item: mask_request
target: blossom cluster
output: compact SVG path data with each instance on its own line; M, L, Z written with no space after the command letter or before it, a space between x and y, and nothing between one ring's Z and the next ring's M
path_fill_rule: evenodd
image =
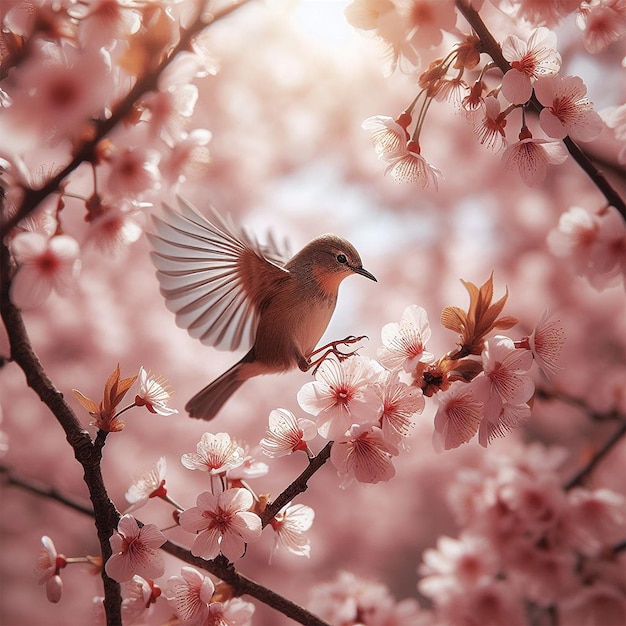
M67 165L71 169L56 192L56 200L14 228L10 242L17 274L11 288L13 301L20 308L38 307L53 290L64 296L76 290L82 257L90 247L113 254L139 239L143 231L144 211L162 187L174 191L182 181L199 179L206 174L210 161L208 146L212 134L206 129L190 128L190 119L199 95L194 79L216 71L208 51L198 44L175 55L172 50L179 40L180 20L191 21L174 3L128 3L100 0L83 5L71 2L52 3L41 1L9 5L3 15L0 102L0 134L4 137L0 151L0 180L3 190L3 221L18 210L28 192L43 186ZM87 228L70 225L61 216L64 208L83 213ZM156 86L135 98L131 93L149 75ZM90 175L76 166L82 160L88 164Z

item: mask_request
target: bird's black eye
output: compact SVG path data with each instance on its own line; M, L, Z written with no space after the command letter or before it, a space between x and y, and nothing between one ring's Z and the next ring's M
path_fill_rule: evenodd
M347 262L347 257L343 254L338 254L336 258L339 263L342 264L346 264Z

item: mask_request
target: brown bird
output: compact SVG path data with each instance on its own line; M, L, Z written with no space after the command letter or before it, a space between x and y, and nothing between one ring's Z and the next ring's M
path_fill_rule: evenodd
M317 365L330 353L343 357L347 356L337 346L350 344L362 338L351 337L314 349L328 326L336 304L339 285L345 277L356 273L375 281L375 277L363 268L359 254L349 242L333 234L318 236L286 262L275 244L263 246L254 238L212 209L210 221L188 203L179 198L180 212L164 204L164 218L152 216L156 233L147 234L153 248L151 255L167 308L176 314L176 323L204 344L229 351L252 346L244 357L222 375L190 399L185 408L192 417L211 420L234 392L248 379L261 374L283 372L299 366L303 372Z

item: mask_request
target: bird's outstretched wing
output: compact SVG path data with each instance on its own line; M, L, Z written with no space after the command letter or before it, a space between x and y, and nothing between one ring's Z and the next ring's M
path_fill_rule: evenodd
M274 285L289 277L289 272L281 267L284 261L273 253L268 254L251 235L242 231L212 209L210 218L205 217L187 202L179 197L179 211L163 204L163 217L152 216L155 232L147 235L153 249L151 255L167 308L176 314L177 325L188 330L189 334L203 343L224 350L249 349L254 341L260 309Z

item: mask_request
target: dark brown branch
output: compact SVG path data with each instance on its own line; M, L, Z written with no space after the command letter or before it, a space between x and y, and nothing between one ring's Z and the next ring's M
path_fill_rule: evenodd
M307 490L308 486L308 481L326 462L329 458L333 442L331 441L314 457L309 460L309 464L301 474L273 501L267 505L261 516L263 527L267 525L283 507L293 500L293 498Z
M145 94L156 89L159 77L179 53L190 49L192 41L200 32L213 23L226 17L249 0L239 0L213 14L209 21L204 11L205 3L201 1L199 14L197 18L187 30L182 30L179 42L155 69L139 79L123 100L116 105L109 118L98 120L95 124L94 135L92 139L83 143L77 150L73 159L65 167L38 189L26 188L20 207L13 216L5 217L0 227L0 233L7 234L22 220L26 217L47 197L58 190L63 181L84 162L93 162L98 144L131 113L137 101Z
M564 489L569 490L576 486L582 484L600 462L626 434L626 421L623 421L620 426L606 441L598 450L584 467L582 468L564 484Z
M566 137L563 141L570 154L605 197L608 203L616 208L626 220L626 203L617 191L609 182L602 172L598 170L586 153L570 138ZM504 74L511 69L510 65L503 55L500 46L491 33L476 10L470 6L468 0L456 0L456 6L482 42L483 51L488 54ZM533 95L530 104L537 112L543 108Z

